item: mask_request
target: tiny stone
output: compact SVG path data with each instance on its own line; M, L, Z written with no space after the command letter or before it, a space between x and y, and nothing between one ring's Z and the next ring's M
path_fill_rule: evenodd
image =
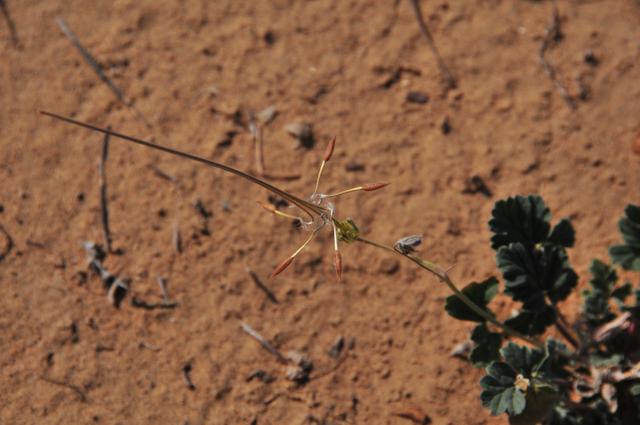
M468 356L475 345L472 340L467 340L461 343L460 343L453 347L449 354L453 357L457 357L467 361Z
M481 177L477 175L473 175L465 181L465 186L462 192L464 194L473 194L480 193L489 198L492 196L492 192Z
M343 349L345 344L345 340L343 336L340 336L334 343L330 349L328 353L329 357L335 358L339 357Z
M350 162L346 164L345 169L347 172L360 172L365 171L365 165L360 163Z
M287 357L293 364L288 367L286 374L288 379L297 383L297 384L302 385L308 382L314 366L312 362L302 354L294 351L287 352Z
M77 195L77 201L79 202L83 202L85 200L85 196L83 192L79 192ZM0 211L1 213L1 209Z
M313 147L315 143L312 125L306 122L298 122L296 123L292 123L285 126L285 131L297 139L302 147L309 149Z
M275 43L276 39L275 34L271 31L269 30L264 33L263 38L266 44L268 45L272 45Z
M235 137L238 133L234 130L230 130L225 132L225 137L217 143L217 147L222 149L227 148L231 146Z
M428 96L424 93L419 91L411 91L407 94L406 99L407 101L413 103L422 104L426 104L429 100Z
M207 209L204 204L200 199L197 199L197 200L194 205L194 207L201 216L206 220L207 220L212 217L212 212Z
M599 65L599 60L591 50L588 50L584 55L584 62L589 65L593 67L595 67Z
M256 117L262 124L267 125L273 121L276 117L278 113L278 112L274 106L270 106L256 114Z
M441 125L441 130L444 135L449 134L452 130L451 124L450 123L448 117L447 118L446 116Z

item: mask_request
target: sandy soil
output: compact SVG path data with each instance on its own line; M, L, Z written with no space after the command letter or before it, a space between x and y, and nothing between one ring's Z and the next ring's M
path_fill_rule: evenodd
M640 4L635 1L559 1L563 37L547 55L578 107L571 110L538 62L538 52L552 14L550 1L471 0L423 2L424 14L443 57L458 79L458 89L447 90L432 54L421 36L409 1L162 1L5 1L20 42L16 48L3 18L0 27L0 222L15 244L0 264L0 422L4 424L305 424L412 424L399 413L427 414L434 424L503 424L505 418L491 418L478 402L480 372L447 353L466 337L470 326L447 317L442 306L448 290L411 263L367 246L343 246L344 275L338 283L333 272L331 233L326 229L281 276L268 281L269 272L303 241L306 234L257 207L255 200L268 201L266 192L232 176L177 158L113 140L107 165L110 217L114 246L123 252L107 256L104 267L131 280L131 290L118 310L108 303L101 280L88 272L82 240L101 242L98 166L103 136L37 115L37 109L46 109L186 150L247 170L255 168L252 138L238 118L273 105L279 114L264 130L266 168L272 174L301 174L299 179L275 183L303 197L312 192L316 170L329 137L336 135L339 141L321 186L327 192L364 182L391 181L385 190L348 195L335 202L339 217L353 216L365 236L388 243L408 234L424 234L423 256L444 265L457 264L451 275L460 286L496 272L486 224L495 200L513 194L540 193L558 217L571 216L579 238L571 260L583 277L592 257L606 258L606 247L618 239L616 223L627 203L638 201L639 158L631 149L640 129ZM298 387L286 379L286 367L239 329L243 320L283 350L304 352L316 366L309 382ZM152 125L150 130L99 80L54 22L58 15L68 24ZM178 308L147 310L131 306L131 299L161 302L156 276L164 276ZM283 128L299 120L313 123L316 145L309 149L299 147ZM494 196L465 193L466 181L475 174L483 179ZM275 293L275 304L251 280L249 266ZM183 253L174 252L171 235L177 222L183 239ZM277 379L269 383L247 377L258 368ZM409 91L421 91L429 100L422 104L406 101ZM327 353L339 336L346 342L337 359ZM199 200L213 216L204 220L193 205ZM191 364L192 391L183 380L183 367ZM158 176L155 168L177 178L179 186ZM564 309L571 316L577 300L570 299ZM590 50L598 63L584 60Z

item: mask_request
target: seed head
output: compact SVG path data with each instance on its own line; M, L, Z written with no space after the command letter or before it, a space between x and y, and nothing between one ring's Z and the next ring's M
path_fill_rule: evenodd
M390 184L386 182L380 182L378 183L370 184L362 186L362 190L365 191L372 191L380 189L385 187Z
M273 278L282 272L293 262L294 258L295 257L289 257L284 261L271 273L270 278Z
M327 162L329 161L333 153L335 146L336 140L336 136L334 136L329 143L325 151L324 157L324 161Z
M340 252L336 250L335 252L334 261L336 273L337 277L339 281L341 280L342 272L342 257Z

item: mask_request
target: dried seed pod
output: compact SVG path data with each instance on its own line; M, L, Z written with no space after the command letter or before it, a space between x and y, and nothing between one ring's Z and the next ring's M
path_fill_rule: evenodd
M381 182L377 183L365 185L362 186L362 190L365 191L372 191L380 189L385 187L389 185L389 183L385 182Z
M405 237L400 239L394 244L394 248L398 251L403 254L408 254L414 252L417 247L422 243L422 235L413 235Z
M326 149L324 157L324 161L327 162L329 161L333 153L335 146L336 140L336 136L334 136L329 143Z
M342 272L342 257L340 252L339 251L335 251L335 255L334 260L335 268L338 280L340 281L341 280Z
M269 277L273 278L282 272L293 262L294 258L295 257L290 257L283 261L278 267L277 266Z

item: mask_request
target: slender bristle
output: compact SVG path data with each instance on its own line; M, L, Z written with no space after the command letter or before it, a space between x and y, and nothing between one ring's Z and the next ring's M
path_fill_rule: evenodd
M276 213L277 211L275 207L273 205L264 203L259 201L256 201L261 207L268 211L272 213Z
M270 278L273 278L282 272L293 262L294 258L295 257L289 257L284 261L277 267L276 267L272 273L271 272Z
M336 140L336 136L334 136L329 143L326 149L324 157L324 161L327 162L329 161L333 153L335 146Z
M372 191L380 189L385 187L390 184L386 182L380 182L378 183L370 184L362 186L362 190L365 191Z
M168 153L202 163L211 167L220 169L229 173L234 174L262 187L294 204L305 212L313 221L314 217L314 213L320 215L326 212L324 208L297 197L261 179L229 166L192 154L167 147L120 133L107 129L49 112L40 110L40 114L46 115L59 120L95 131L110 135L114 137Z
M337 277L339 281L341 280L342 272L342 257L340 252L339 251L335 251L334 259L334 263Z

